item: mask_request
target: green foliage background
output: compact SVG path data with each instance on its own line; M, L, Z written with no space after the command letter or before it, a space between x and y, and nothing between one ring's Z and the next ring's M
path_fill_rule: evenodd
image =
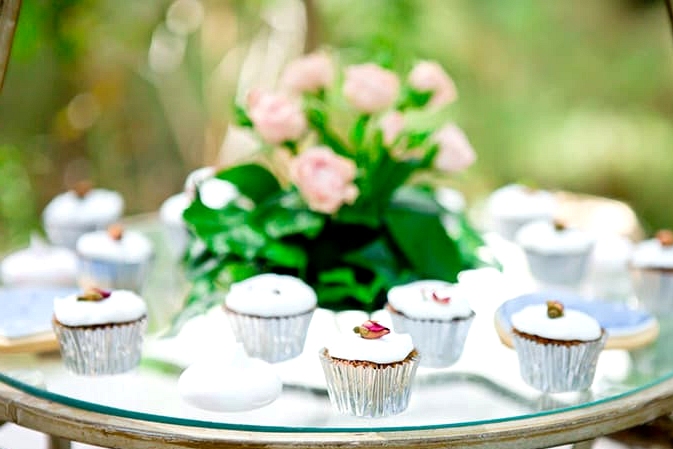
M634 207L648 232L673 225L673 213L668 206L673 181L673 40L662 1L613 0L540 2L536 0L309 0L316 44L341 49L344 60L376 59L403 70L417 58L437 59L454 78L461 94L454 118L466 132L479 155L478 163L451 184L463 190L473 204L504 183L523 179L543 187L593 193L627 201ZM165 198L181 189L185 175L195 168L214 161L230 118L238 66L223 59L233 48L246 46L259 31L269 27L261 13L270 7L281 7L290 0L202 0L206 13L203 27L187 37L185 55L179 68L162 76L150 71L147 60L151 37L162 30L170 1L86 0L37 0L23 3L9 69L0 98L0 250L26 244L29 232L40 228L39 215L47 201L73 180L87 175L99 185L119 190L127 200L127 213L154 212ZM72 111L85 119L73 127ZM224 81L213 89L214 72Z

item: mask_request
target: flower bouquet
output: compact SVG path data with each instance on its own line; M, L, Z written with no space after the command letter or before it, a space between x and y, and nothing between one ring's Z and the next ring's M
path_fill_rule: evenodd
M403 80L395 73L373 63L349 66L339 73L333 59L325 53L313 53L289 64L282 75L278 92L251 90L244 105L236 106L237 125L248 129L258 141L257 159L253 162L231 166L216 173L213 180L225 186L226 194L213 199L211 181L202 184L183 216L193 237L185 258L186 273L193 285L178 323L219 303L229 284L263 272L291 274L302 278L316 290L321 308L374 310L384 304L386 291L393 286L424 277L455 282L458 272L484 264L481 238L461 212L443 207L431 181L463 170L474 162L475 154L463 132L455 124L442 122L448 107L457 97L455 84L436 62L419 61Z

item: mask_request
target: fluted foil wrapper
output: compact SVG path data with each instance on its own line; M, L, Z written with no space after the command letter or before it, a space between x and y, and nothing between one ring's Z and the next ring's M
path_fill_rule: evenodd
M673 271L669 270L645 268L639 268L631 267L630 272L634 290L639 305L643 308L656 315L670 315L673 310Z
M81 235L101 229L105 229L109 223L95 224L69 224L65 225L45 222L44 225L45 231L48 239L53 245L66 247L72 250L75 250L77 240Z
M282 317L264 317L254 316L237 313L225 308L226 313L236 339L242 343L247 354L252 357L259 358L271 363L279 362L291 359L300 355L303 350L307 332L314 310L302 314Z
M545 393L556 393L588 390L593 382L598 357L604 346L607 337L604 331L601 338L597 340L567 345L548 343L542 343L513 333L512 338L518 357L521 376L527 384Z
M398 312L391 312L390 314L394 330L399 333L407 333L411 335L414 345L421 356L420 365L426 367L441 368L455 364L461 356L466 339L474 317L474 312L470 317L450 320L422 319L410 318Z
M389 416L401 413L407 408L410 398L412 383L421 356L416 355L404 361L386 366L382 368L354 363L329 357L325 348L318 352L325 376L328 394L332 405L340 414L362 417L376 418Z
M77 374L84 375L102 375L119 374L129 371L138 366L141 358L143 339L147 324L147 319L143 318L132 322L88 327L71 327L55 322L53 326L58 340L63 361L67 369Z
M590 246L584 251L573 254L545 254L526 249L524 250L532 276L540 282L554 285L577 286L585 277L591 252Z
M142 262L134 263L127 263L92 259L78 254L78 282L82 288L94 287L111 290L122 289L129 290L140 293L150 272L152 260L150 259Z

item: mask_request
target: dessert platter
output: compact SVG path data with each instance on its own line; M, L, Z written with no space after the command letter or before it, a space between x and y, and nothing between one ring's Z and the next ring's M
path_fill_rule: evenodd
M268 272L233 283L215 306L194 317L172 334L165 333L188 288L178 256L190 237L178 218L190 202L172 199L156 215L122 218L116 195L105 195L87 203L86 192L70 192L64 209L82 206L77 223L68 222L54 205L44 215L49 244L43 242L7 255L2 261L0 299L8 312L0 320L0 418L66 438L102 445L132 447L188 447L202 443L214 447L292 447L401 444L428 447L462 444L478 447L538 447L583 440L640 424L673 410L673 359L666 345L673 333L673 320L667 317L673 247L673 236L668 231L628 246L629 255L604 261L594 253L602 236L574 224L572 215L562 225L548 214L559 195L538 193L526 204L527 190L507 188L506 202L518 204L503 217L498 204L504 194L493 194L485 240L503 266L464 270L454 283L436 279L413 280L388 290L384 307L371 313L360 310L331 311L318 306L316 291L299 277ZM212 169L187 182L196 188L214 176ZM107 211L105 217L96 217L97 206ZM631 279L621 290L615 281Z

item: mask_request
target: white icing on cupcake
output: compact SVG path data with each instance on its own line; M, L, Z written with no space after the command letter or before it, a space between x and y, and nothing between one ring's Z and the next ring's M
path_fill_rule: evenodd
M240 194L236 186L230 182L216 178L210 178L203 181L198 187L199 195L202 203L207 207L211 209L218 209L222 208L239 197Z
M415 349L410 334L401 334L392 332L379 338L373 339L366 339L353 332L342 334L334 338L326 347L330 357L354 361L365 361L384 364L392 363L402 361Z
M673 246L663 246L658 239L649 239L636 244L631 259L631 265L638 268L673 268Z
M391 288L387 295L388 303L396 310L408 317L419 319L434 319L449 320L457 318L468 318L472 312L463 289L456 285L440 280L421 280ZM433 293L439 300L449 298L448 302L443 303L432 298Z
M46 207L43 213L44 221L49 224L65 226L70 225L99 224L106 224L115 221L122 215L124 204L123 199L119 193L110 190L100 189L93 189L80 198L74 191L69 191L56 196Z
M127 290L117 290L110 292L110 296L98 301L87 301L77 300L79 295L75 294L65 297L54 299L54 316L57 321L66 326L87 326L128 322L138 320L147 314L146 303L136 294Z
M552 217L557 207L557 202L555 196L549 191L532 189L518 184L510 184L495 190L489 197L487 204L488 213L493 217L530 219Z
M590 250L594 242L594 238L588 233L577 229L567 228L561 230L557 230L551 221L543 220L527 223L516 233L515 241L525 249L540 253L547 254L581 253Z
M264 317L297 315L306 312L315 308L317 303L316 293L311 287L300 279L292 276L267 273L258 275L236 283L232 284L225 300L226 307L237 313Z
M152 245L149 239L139 232L135 231L124 231L121 239L117 240L113 239L106 231L102 230L84 234L78 238L76 246L77 253L84 257L93 259L124 263L140 263L149 259L152 254Z
M466 201L464 196L461 191L446 187L438 187L435 193L435 199L443 208L456 213L460 213L464 211L466 206Z
M211 166L207 166L196 169L189 173L185 180L184 187L184 191L190 199L194 199L197 187L205 180L213 177L216 173L215 167Z
M191 200L186 193L182 192L169 197L162 204L159 210L159 216L161 221L168 224L177 225L184 225L183 214L184 210L190 205Z
M76 285L77 259L75 253L68 249L49 245L34 235L31 239L30 247L13 253L7 256L0 265L0 276L4 285Z
M203 362L197 362L186 369L181 375L178 382L178 390L183 400L196 407L207 410L222 412L235 412L255 409L266 405L278 398L282 390L282 381L268 363L259 359L248 357L239 343L232 354L225 356L222 360Z
M520 311L513 314L511 318L512 327L520 332L554 340L571 341L571 340L590 341L600 338L602 331L601 327L597 320L590 316L582 312L571 309L564 309L563 316L556 318L550 318L547 314L548 307L544 304L540 304L526 307Z

